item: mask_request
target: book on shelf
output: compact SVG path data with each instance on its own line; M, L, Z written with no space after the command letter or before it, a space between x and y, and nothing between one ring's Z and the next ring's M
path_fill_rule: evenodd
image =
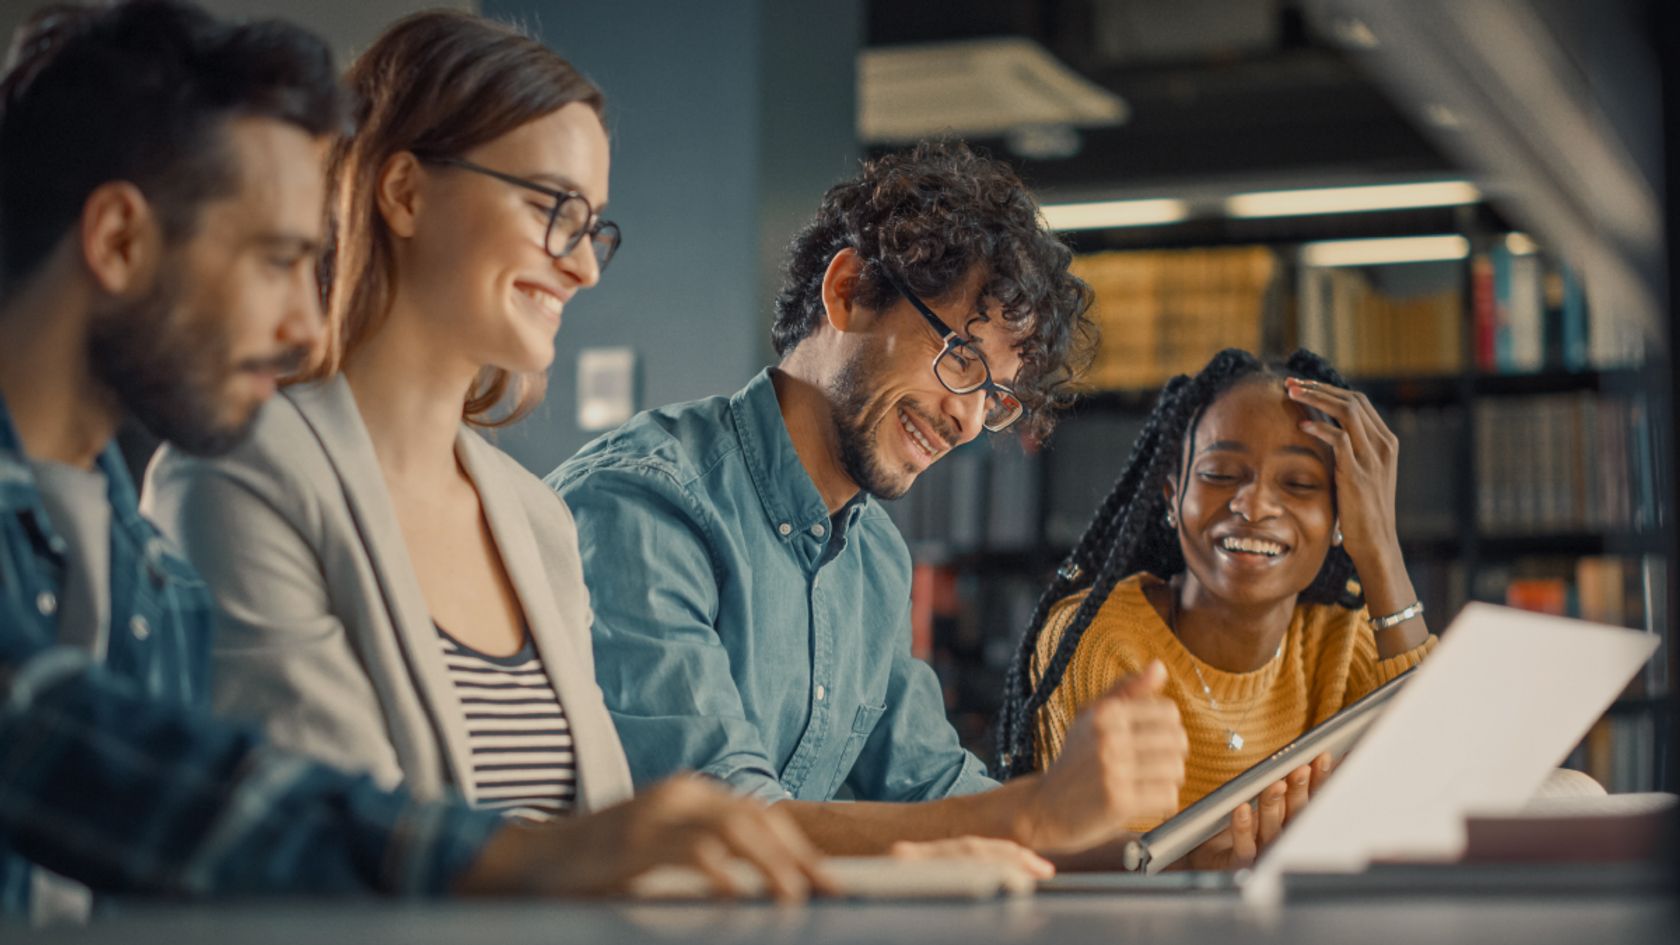
M1041 453L1046 480L1046 506L1043 510L1043 540L1050 548L1070 549L1083 534L1098 507L1109 493L1144 423L1145 417L1141 412L1097 413L1071 416L1061 423Z
M1505 603L1509 606L1534 612L1565 616L1571 612L1570 599L1570 587L1564 580L1557 578L1525 578L1512 580L1507 586Z
M1090 284L1095 296L1091 314L1102 335L1098 355L1085 379L1086 386L1102 390L1158 388L1175 373L1194 373L1214 354L1226 347L1260 350L1266 299L1277 269L1275 253L1263 245L1176 250L1116 251L1085 254L1075 257L1071 270Z
M1522 609L1578 618L1601 624L1643 629L1651 625L1646 614L1651 594L1659 589L1650 583L1663 580L1662 570L1651 570L1657 555L1629 556L1610 554L1577 556L1534 556L1516 559L1502 566L1489 568L1489 583L1503 589L1503 603Z
M1387 419L1399 442L1399 464L1396 494L1396 515L1401 537L1407 539L1437 539L1454 537L1458 530L1459 497L1463 489L1460 466L1454 461L1465 433L1466 413L1462 405L1451 404L1438 406L1401 407L1391 411Z
M1657 434L1643 396L1589 392L1481 398L1474 403L1477 523L1483 535L1516 536L1528 534L1608 532L1642 533L1654 530L1662 519L1654 443Z
M1296 337L1300 345L1323 355L1346 377L1382 377L1455 374L1463 369L1463 293L1457 286L1425 288L1421 291L1391 291L1378 284L1366 270L1355 268L1304 266L1299 270Z
M1480 372L1492 374L1532 373L1547 370L1578 372L1619 368L1639 362L1643 355L1643 341L1622 320L1591 317L1586 291L1577 273L1536 252L1514 252L1503 242L1473 256L1470 263L1473 363Z
M917 560L943 560L953 556L986 551L1020 551L1036 549L1040 543L1040 482L1043 472L1037 449L1011 437L996 437L963 445L921 474L914 487L901 498L884 504Z
M990 550L1025 550L1037 548L1040 543L1041 506L1040 499L1042 471L1041 449L1019 438L999 437L994 440L988 453L987 505L982 512L985 517L985 547Z
M978 550L983 546L985 522L985 468L988 450L985 443L977 441L959 447L923 472L903 498L883 503L917 560L942 559Z
M1566 760L1565 766L1585 772L1612 794L1647 792L1658 790L1660 773L1656 765L1657 721L1650 712L1609 713L1594 724L1578 747Z
M1657 554L1629 555L1601 554L1575 557L1557 556L1534 556L1484 568L1482 580L1486 596L1521 609L1579 618L1596 623L1660 632L1667 627L1666 584L1666 561ZM1630 684L1625 695L1635 698L1664 697L1670 692L1667 655L1665 651L1652 660Z

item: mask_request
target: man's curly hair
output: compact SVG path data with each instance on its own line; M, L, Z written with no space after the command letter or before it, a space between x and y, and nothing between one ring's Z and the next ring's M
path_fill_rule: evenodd
M939 300L959 288L976 265L984 272L981 315L1000 315L1008 332L1017 338L1022 364L1012 386L1028 411L1021 424L1029 435L1044 436L1053 424L1055 411L1071 400L1070 381L1084 370L1094 353L1097 329L1087 315L1093 293L1083 281L1068 271L1072 251L1045 226L1034 198L1011 167L955 141L934 141L864 163L861 174L828 190L815 217L793 240L771 335L777 354L786 354L813 332L822 321L821 282L832 259L841 249L852 248L867 262L858 287L858 303L878 311L898 296L882 269L888 268L919 296Z

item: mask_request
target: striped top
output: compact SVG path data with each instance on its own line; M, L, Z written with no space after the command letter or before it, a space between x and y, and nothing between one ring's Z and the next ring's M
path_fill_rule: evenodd
M466 646L437 627L445 663L465 715L473 783L478 806L529 819L545 820L572 809L576 800L576 764L571 727L528 633L519 651L507 657L490 656Z

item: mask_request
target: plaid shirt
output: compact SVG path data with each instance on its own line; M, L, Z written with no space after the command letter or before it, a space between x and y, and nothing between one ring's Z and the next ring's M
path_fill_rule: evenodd
M380 892L438 894L465 868L500 821L497 815L456 804L424 803L267 746L253 730L211 719L207 714L208 660L213 603L204 584L138 511L134 487L113 445L97 461L110 486L110 606L106 657L97 661L85 650L59 645L56 615L65 584L67 544L52 527L4 403L0 400L0 916L23 914L28 906L31 861L106 892L204 894Z

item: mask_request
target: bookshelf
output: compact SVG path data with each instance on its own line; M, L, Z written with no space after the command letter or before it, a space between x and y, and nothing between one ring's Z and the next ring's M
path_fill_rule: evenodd
M1219 348L1238 345L1277 358L1301 344L1322 352L1374 401L1402 442L1397 512L1408 567L1438 631L1470 600L1488 600L1668 634L1666 538L1671 525L1665 437L1671 428L1661 361L1590 309L1575 275L1479 205L1438 211L1302 219L1289 229L1270 222L1263 241L1212 238L1205 222L1188 242L1181 227L1161 227L1158 246L1136 230L1077 234L1077 268L1095 289L1105 347L1084 383L1088 390L1045 445L1004 438L968 444L931 469L905 499L890 505L917 562L914 644L942 676L951 714L965 740L985 757L1003 674L1038 595L1112 483L1162 383L1174 373L1195 371ZM1670 687L1672 647L1666 647L1569 760L1615 791L1674 789L1661 774L1675 704ZM1350 267L1311 262L1312 246L1330 237L1429 234L1448 221L1465 248L1460 258ZM1254 227L1230 227L1224 235L1254 236Z

